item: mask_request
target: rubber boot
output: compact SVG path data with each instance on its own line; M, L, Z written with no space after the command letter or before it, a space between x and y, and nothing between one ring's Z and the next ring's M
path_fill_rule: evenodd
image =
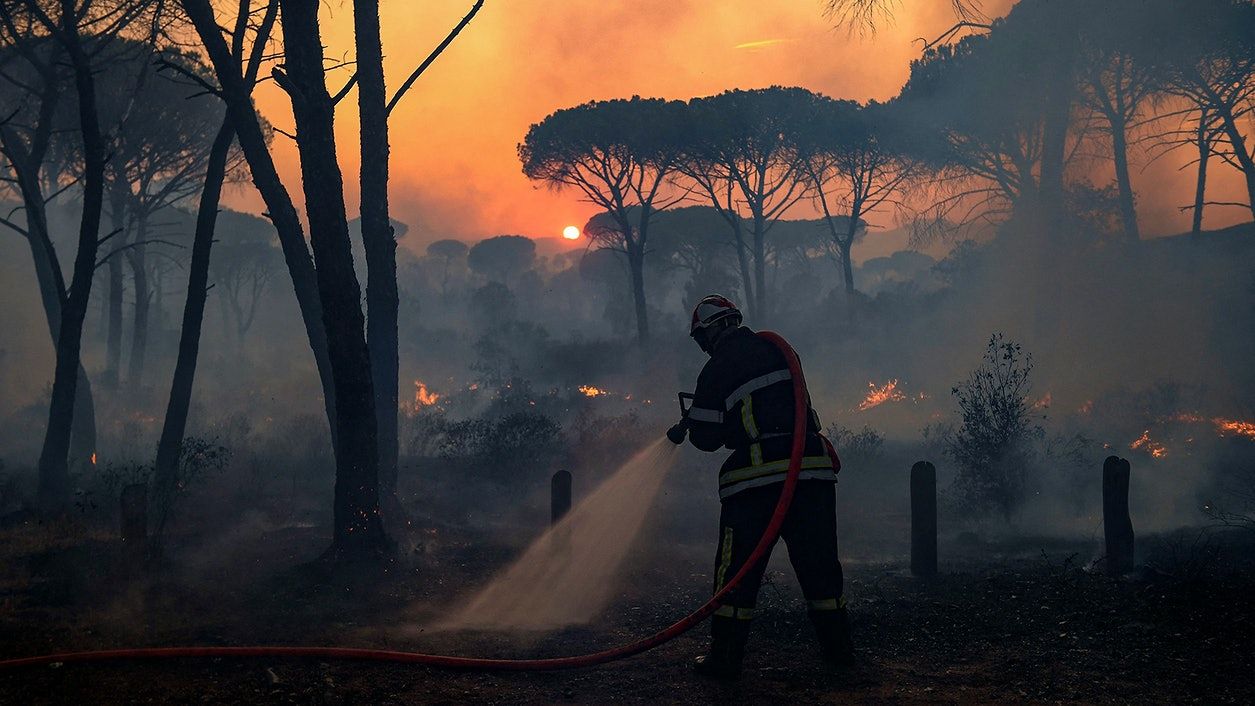
M715 616L712 620L711 634L712 638L710 650L708 654L696 658L693 666L696 673L700 675L719 679L732 680L737 679L741 673L741 666L750 629L750 620L719 616Z
M843 606L835 610L809 611L809 617L814 627L824 661L830 665L843 667L852 665L855 661L850 634L847 609Z

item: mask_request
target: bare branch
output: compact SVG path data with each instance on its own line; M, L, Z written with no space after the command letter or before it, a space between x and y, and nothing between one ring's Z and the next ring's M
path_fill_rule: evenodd
M448 35L409 76L390 100L386 107L386 113L390 115L394 107L419 77L424 72L458 35L466 25L470 22L483 6L485 0L477 0L469 12Z

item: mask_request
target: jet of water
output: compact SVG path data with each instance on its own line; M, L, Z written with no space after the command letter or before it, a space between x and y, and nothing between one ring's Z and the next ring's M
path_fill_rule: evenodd
M569 511L566 517L533 542L515 562L491 580L450 618L437 625L435 629L544 630L588 622L605 607L619 584L624 561L664 480L676 457L676 447L663 438L636 454Z

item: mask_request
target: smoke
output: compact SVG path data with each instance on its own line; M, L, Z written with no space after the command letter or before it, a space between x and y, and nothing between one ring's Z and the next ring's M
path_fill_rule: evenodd
M610 601L621 582L623 563L642 529L649 510L676 457L676 448L663 437L635 455L571 510L564 519L540 536L513 564L501 572L436 629L543 630L584 623L594 618Z

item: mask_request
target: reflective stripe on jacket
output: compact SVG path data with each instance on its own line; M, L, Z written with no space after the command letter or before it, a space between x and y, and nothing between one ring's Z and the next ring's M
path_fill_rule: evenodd
M744 326L726 334L699 375L689 416L690 442L703 451L714 451L725 446L733 451L720 470L720 497L724 498L746 489L784 481L790 455L794 403L791 376L783 355L775 346ZM819 419L811 408L804 456L800 479L836 480L836 469L819 434Z

